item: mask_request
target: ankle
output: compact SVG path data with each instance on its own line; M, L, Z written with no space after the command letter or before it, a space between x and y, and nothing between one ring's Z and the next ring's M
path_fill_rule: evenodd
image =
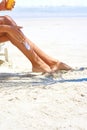
M32 71L35 72L45 72L50 73L51 71L50 67L48 65L44 64L37 64L39 65L35 64L33 65L32 66Z

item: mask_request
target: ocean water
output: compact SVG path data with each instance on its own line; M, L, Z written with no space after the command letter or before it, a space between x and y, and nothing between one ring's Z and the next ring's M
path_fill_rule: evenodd
M40 7L38 8L15 8L12 12L8 11L4 12L0 12L1 13L0 15L9 15L19 24L17 25L23 26L23 29L22 29L24 33L28 38L34 42L42 49L50 55L72 66L77 67L83 67L87 66L87 7L44 7Z
M66 6L52 7L48 7L48 6L46 7L28 7L30 8L26 7L28 8L20 7L15 8L11 11L3 11L5 12L1 11L0 14L0 15L4 15L7 14L14 18L28 18L26 17L31 18L41 18L56 17L87 17L87 7L72 7L68 6L70 7Z

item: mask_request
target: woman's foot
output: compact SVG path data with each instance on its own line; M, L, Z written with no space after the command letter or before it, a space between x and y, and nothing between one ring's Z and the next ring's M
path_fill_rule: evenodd
M56 72L60 70L68 70L66 71L71 70L72 70L72 68L66 64L62 62L57 61L54 65L51 66L52 72Z
M36 65L37 64L33 65L32 66L32 71L35 72L43 72L52 73L56 72L60 70L64 70L69 71L67 70L72 70L72 68L66 64L62 62L56 61L53 65L49 66L47 64L43 63Z

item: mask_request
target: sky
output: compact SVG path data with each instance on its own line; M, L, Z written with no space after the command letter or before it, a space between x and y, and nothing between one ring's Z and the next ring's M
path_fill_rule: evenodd
M15 0L16 2L16 6L29 6L27 7L36 6L87 6L87 0Z

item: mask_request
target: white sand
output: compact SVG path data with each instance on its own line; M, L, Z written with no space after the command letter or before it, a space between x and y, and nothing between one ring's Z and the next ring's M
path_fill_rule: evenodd
M47 75L43 75L34 73L31 73L31 64L23 54L17 49L13 45L6 43L7 48L8 46L9 58L9 63L5 63L0 66L0 124L0 130L86 130L87 128L87 70L86 68L82 70L74 71L66 73L60 73L56 74L51 77ZM61 60L75 68L86 67L87 63L87 57L86 53L87 41L86 34L87 36L87 18L79 19L81 18L75 19L65 19L59 18L61 19L30 19L25 23L26 20L22 22L20 21L17 22L24 26L24 31L27 36L50 55Z

